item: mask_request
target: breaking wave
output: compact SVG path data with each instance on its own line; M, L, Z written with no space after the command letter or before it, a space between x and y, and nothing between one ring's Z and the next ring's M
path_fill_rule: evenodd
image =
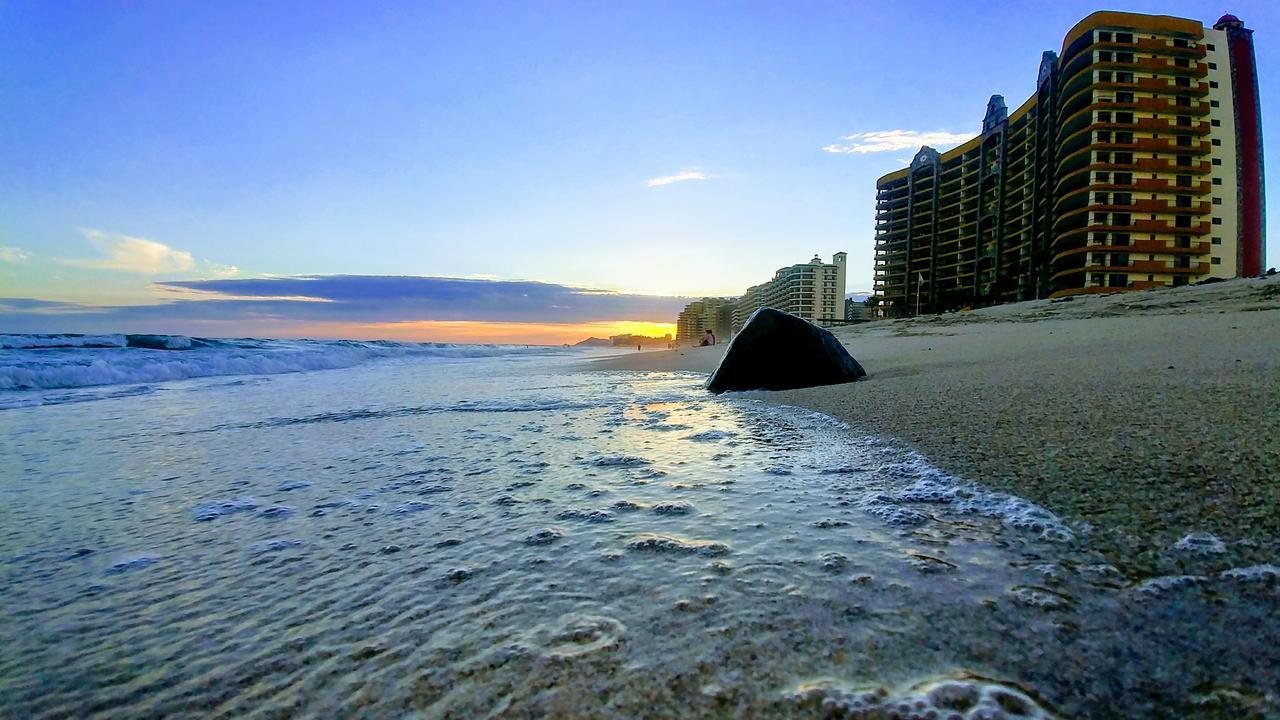
M0 391L26 391L159 382L214 376L283 374L350 367L372 360L391 358L465 358L566 353L572 351L556 347L430 343L406 343L387 341L345 341L230 339L212 339L170 335L100 335L0 334Z

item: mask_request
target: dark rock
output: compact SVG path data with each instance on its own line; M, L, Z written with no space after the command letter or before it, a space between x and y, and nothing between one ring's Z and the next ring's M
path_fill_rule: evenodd
M706 388L713 393L756 389L781 390L850 382L866 375L865 371L830 332L794 315L766 307L753 313L739 333L734 337L718 367L707 382Z

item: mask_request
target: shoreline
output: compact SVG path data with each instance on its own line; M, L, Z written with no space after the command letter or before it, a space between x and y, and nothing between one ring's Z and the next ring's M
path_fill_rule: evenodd
M1280 552L1280 374L1280 276L1159 290L1016 303L963 313L875 322L833 330L870 376L852 384L747 394L757 399L823 412L868 432L905 442L946 473L1033 501L1067 520L1089 522L1100 548L1127 564L1168 570L1162 552L1190 531L1216 533L1244 558L1273 561ZM712 372L725 348L718 346L623 355L584 363L585 370Z

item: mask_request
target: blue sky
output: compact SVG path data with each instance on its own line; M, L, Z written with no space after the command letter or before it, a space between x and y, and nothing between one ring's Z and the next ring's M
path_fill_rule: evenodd
M174 301L176 287L157 282L334 274L488 278L667 296L733 294L770 276L774 268L843 250L850 254L849 291L870 288L875 178L902 165L914 149L890 146L884 152L826 153L853 134L903 131L910 142L976 134L989 94L1002 92L1013 109L1032 92L1041 50L1058 48L1069 27L1099 6L1080 2L726 3L352 3L0 2L0 232L0 297L116 307ZM1230 10L1256 31L1265 118L1273 105L1280 12L1274 3L1236 2L1225 8L1175 1L1108 3L1108 8L1177 15L1210 22ZM98 312L100 323L156 321L155 310L140 317ZM27 325L8 304L0 325ZM1274 209L1280 180L1267 184ZM1280 247L1272 241L1267 256L1276 265Z

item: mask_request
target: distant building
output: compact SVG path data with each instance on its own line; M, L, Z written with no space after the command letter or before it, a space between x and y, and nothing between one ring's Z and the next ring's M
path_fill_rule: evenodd
M701 340L706 329L710 329L716 334L717 338L727 340L730 335L735 302L732 298L707 297L687 304L677 317L677 330L675 341L681 343Z
M847 322L865 322L874 319L873 309L867 305L865 301L847 298L844 305L844 320Z
M1060 55L1048 50L1041 59L1035 94L1010 113L1001 95L991 96L979 136L943 154L924 146L907 167L878 179L874 287L881 311L890 316L914 315L1038 298L1182 285L1207 279L1260 275L1265 268L1262 128L1252 33L1236 16L1224 15L1210 30L1195 20L1103 10L1089 15L1066 34Z
M820 325L831 325L843 320L845 309L842 303L845 295L847 253L839 252L833 256L833 263L825 263L817 256L807 263L794 265L777 270L772 280L749 288L738 301L732 317L733 329L740 328L754 311L762 307L770 307L790 313Z

